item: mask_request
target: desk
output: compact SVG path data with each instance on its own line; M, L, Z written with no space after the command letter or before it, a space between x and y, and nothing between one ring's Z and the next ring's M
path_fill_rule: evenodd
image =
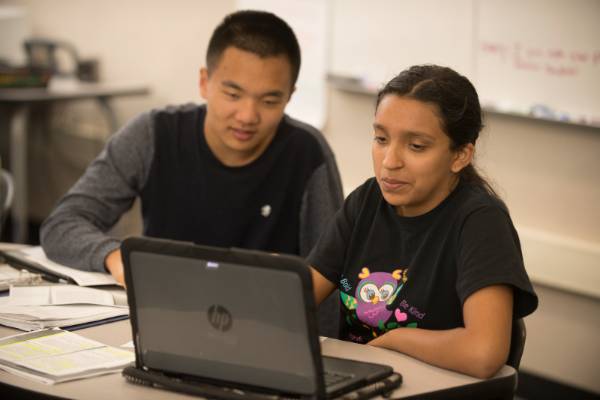
M405 355L388 350L331 339L326 339L322 344L323 353L327 355L388 364L403 375L404 381L401 387L393 393L392 398L437 398L441 399L462 398L490 398L491 392L498 398L512 398L516 382L516 372L512 367L506 366L494 377L485 381L442 369L423 363ZM24 390L53 396L71 398L102 399L194 399L190 396L128 383L119 373L58 384L53 386L43 384L0 371L0 392L16 395L15 391ZM130 321L121 321L82 330L76 333L113 346L119 346L131 340ZM0 338L19 332L11 328L0 327ZM20 398L31 398L36 397L34 393L20 393Z
M7 123L9 134L10 167L15 184L14 200L11 213L13 225L12 240L23 244L28 236L27 228L28 218L27 191L27 139L32 105L40 105L48 106L57 102L71 101L85 99L96 99L110 125L111 132L115 132L118 128L118 123L114 112L110 105L110 100L115 97L137 95L144 95L149 92L148 88L138 85L134 86L94 84L82 83L73 88L57 90L51 90L42 88L0 89L0 108L7 110Z

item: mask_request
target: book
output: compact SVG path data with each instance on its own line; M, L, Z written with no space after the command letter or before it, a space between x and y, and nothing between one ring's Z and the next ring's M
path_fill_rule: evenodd
M58 329L46 329L12 336L0 339L0 368L14 374L47 384L51 384L105 374L119 372L127 365L134 361L135 357L133 352L110 346L84 337L74 333Z
M1 253L6 262L19 269L26 269L33 272L41 274L46 279L53 282L74 283L81 286L116 285L116 281L110 274L84 271L62 265L48 259L40 246L34 246L12 250L6 250Z

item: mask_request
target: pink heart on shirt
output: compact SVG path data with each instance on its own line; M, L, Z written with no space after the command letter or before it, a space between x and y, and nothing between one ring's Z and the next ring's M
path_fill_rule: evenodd
M397 320L397 321L402 322L402 321L406 321L408 316L407 315L406 313L400 311L400 309L396 309L395 312L395 316Z

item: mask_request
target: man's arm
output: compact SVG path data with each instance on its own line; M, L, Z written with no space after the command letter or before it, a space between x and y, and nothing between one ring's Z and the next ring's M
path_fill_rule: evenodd
M40 235L43 248L49 258L55 261L78 269L99 272L107 272L105 262L120 246L120 240L105 234L131 206L136 197L141 191L147 179L154 154L154 139L151 127L151 117L149 113L144 113L131 121L110 139L103 151L90 165L79 180L60 201L55 209L42 225Z

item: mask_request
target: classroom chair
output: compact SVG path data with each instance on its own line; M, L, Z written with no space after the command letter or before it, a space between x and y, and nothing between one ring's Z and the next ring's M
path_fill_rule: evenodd
M508 359L506 364L513 367L518 371L523 353L526 339L526 328L523 319L518 319L513 322L511 341Z
M2 169L0 169L0 235L1 235L4 224L5 219L11 207L14 193L14 189L12 177L9 172Z

